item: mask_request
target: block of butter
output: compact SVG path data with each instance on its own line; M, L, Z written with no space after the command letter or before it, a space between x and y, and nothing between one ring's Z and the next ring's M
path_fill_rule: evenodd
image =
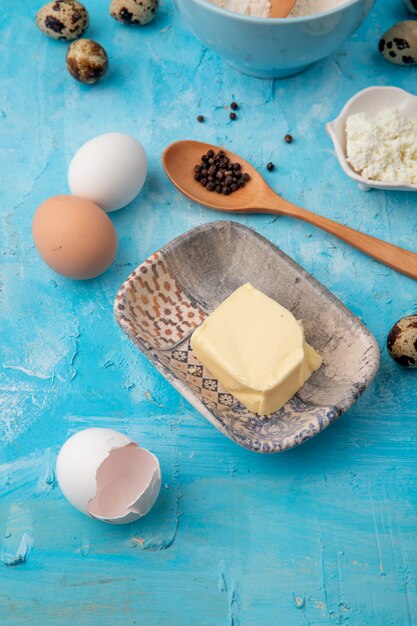
M191 346L196 356L225 389L229 392L251 411L263 415L271 414L283 406L300 388L311 375L322 363L321 356L304 340L304 331L291 312L248 283L240 287L206 318L202 325L195 330L191 338Z

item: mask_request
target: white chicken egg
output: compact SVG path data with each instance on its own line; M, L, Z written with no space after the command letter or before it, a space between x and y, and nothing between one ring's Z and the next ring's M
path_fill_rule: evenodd
M107 428L90 428L78 432L68 439L62 447L57 458L56 469L58 483L64 495L71 504L81 512L97 519L115 524L132 522L147 514L157 500L161 485L161 475L159 461L151 452L139 446L126 435Z
M84 144L75 154L69 166L68 179L69 186L72 194L91 200L108 212L116 211L130 203L141 191L147 175L147 156L141 143L135 138L129 135L121 133L108 133L96 137Z

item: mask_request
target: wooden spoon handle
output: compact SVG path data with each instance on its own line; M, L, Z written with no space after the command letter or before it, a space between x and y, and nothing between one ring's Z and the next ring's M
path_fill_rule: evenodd
M366 234L354 229L331 220L325 217L313 213L285 201L279 198L276 209L269 208L268 212L288 215L309 223L328 232L386 265L409 277L417 280L417 254Z
M269 16L272 18L282 18L286 17L292 9L295 3L295 0L270 0L270 7Z

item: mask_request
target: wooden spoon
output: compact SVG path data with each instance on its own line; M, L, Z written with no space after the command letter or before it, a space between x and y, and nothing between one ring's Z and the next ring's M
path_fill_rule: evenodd
M314 225L328 232L384 264L413 279L417 279L417 254L406 250L301 208L285 200L273 191L254 167L237 155L225 149L226 155L234 162L240 162L243 172L250 174L250 179L244 187L227 196L209 191L194 179L194 165L201 163L201 158L210 148L216 152L221 149L217 146L195 141L178 141L167 147L163 153L162 160L165 171L172 182L181 192L194 201L214 209L227 212L277 214L294 217Z
M270 0L270 7L269 18L285 18L289 13L292 9L296 1L297 0Z

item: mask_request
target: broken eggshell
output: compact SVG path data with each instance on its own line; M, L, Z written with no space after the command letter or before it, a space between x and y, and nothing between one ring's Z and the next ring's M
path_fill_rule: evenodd
M161 483L161 475L159 461L151 452L139 446L126 435L107 428L90 428L81 431L69 438L62 447L57 458L56 471L59 485L64 495L71 504L81 512L97 519L115 524L122 524L135 521L149 512L156 501L159 494Z

